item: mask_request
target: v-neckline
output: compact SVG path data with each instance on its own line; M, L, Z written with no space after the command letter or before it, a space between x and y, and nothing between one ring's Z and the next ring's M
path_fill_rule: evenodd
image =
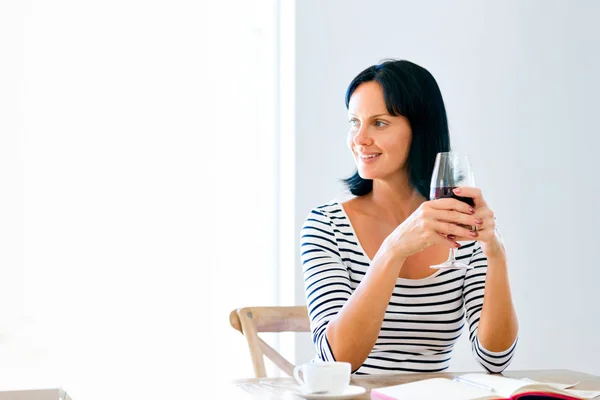
M355 240L357 246L364 258L368 260L370 266L372 262L371 258L367 254L359 240L358 236L351 220L345 209L343 204L338 200L334 199L335 202L339 207L343 215L348 222L349 228ZM427 280L435 277L444 271L442 269L438 269L436 272L430 275L423 278L416 279L406 278L397 277L397 281L408 282L418 282Z
M337 200L335 200L342 212L342 213L348 222L349 227L352 234L356 242L357 246L365 258L369 261L369 264L373 263L372 262L371 258L369 257L361 244L353 224L342 203L336 199Z

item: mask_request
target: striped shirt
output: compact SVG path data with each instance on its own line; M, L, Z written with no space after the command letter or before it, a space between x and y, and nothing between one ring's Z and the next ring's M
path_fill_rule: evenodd
M438 372L448 369L453 348L462 333L466 319L473 356L486 371L497 373L503 371L510 362L515 350L516 340L508 350L501 352L493 352L486 349L478 342L477 329L483 302L487 265L487 261L477 241L464 242L456 252L456 258L471 265L473 269L458 269L438 270L432 275L423 279L412 279L398 278L387 308L379 335L373 349L356 374L378 374L400 372ZM339 311L363 279L371 262L358 241L356 234L344 209L338 201L311 210L302 230L301 239L301 254L306 297L317 360L335 361L325 331L328 323Z

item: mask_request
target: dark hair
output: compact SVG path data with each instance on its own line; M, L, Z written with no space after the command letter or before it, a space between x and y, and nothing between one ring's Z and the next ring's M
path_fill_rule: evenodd
M351 96L360 84L371 81L376 81L381 85L388 113L395 116L401 115L407 118L410 124L412 132L412 140L407 162L410 184L429 200L429 186L437 153L450 151L450 143L447 117L442 96L436 80L426 69L406 60L389 60L366 69L353 79L347 90L345 100L347 109ZM350 178L344 179L345 185L353 195L360 196L366 195L372 191L373 183L371 179L362 179L357 170Z

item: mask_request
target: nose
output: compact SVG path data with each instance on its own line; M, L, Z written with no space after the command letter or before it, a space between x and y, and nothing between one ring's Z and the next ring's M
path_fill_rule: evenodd
M363 148L373 144L373 140L369 136L367 127L365 125L361 125L359 129L353 139L354 145L360 150L365 149Z

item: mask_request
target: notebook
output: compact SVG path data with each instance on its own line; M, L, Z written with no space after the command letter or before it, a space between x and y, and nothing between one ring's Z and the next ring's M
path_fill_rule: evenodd
M428 400L433 399L456 400L492 400L509 399L514 400L519 399L523 400L549 398L563 399L567 400L594 399L600 396L600 391L589 391L568 389L576 384L545 383L529 380L508 378L500 375L480 374L467 374L453 379L435 378L404 384L381 388L372 389L370 398L386 400Z

